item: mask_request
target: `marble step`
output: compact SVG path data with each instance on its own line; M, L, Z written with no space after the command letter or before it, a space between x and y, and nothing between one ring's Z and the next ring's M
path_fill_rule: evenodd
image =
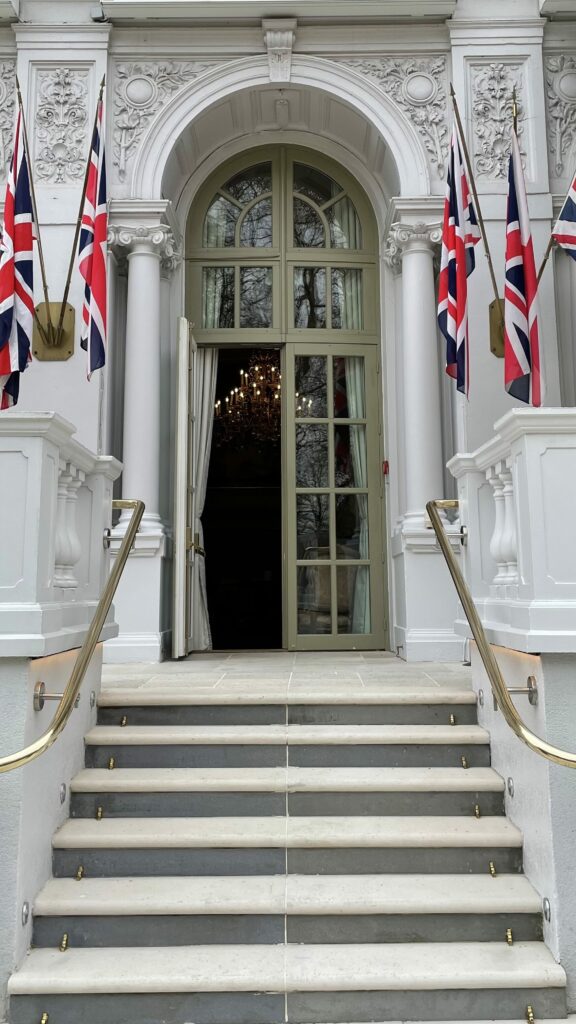
M73 819L66 822L53 837L55 876L72 877L81 863L87 876L265 874L301 873L308 874L437 873L485 873L491 860L502 874L521 871L522 834L504 817L383 816L297 817L256 817L190 818L133 818Z
M306 704L330 706L347 705L387 706L440 705L476 705L476 695L470 686L422 686L400 683L395 687L390 682L354 687L324 680L320 683L264 683L253 680L235 680L219 686L200 686L192 679L184 677L176 684L170 681L158 685L130 689L128 685L107 688L104 681L98 700L99 708L140 707L153 707L159 709L163 707L257 705L302 705Z
M172 878L58 879L49 881L35 901L33 947L58 946L64 933L68 934L70 947L92 946L103 947L228 943L327 942L379 942L462 941L499 941L510 927L517 942L541 939L540 898L523 876L456 875L344 876L317 877L296 875L261 877L192 877L176 880Z
M294 815L384 815L416 814L471 815L477 805L483 815L503 814L504 781L491 768L382 768L322 768L273 767L269 768L147 769L87 769L79 773L71 783L71 817L94 817L101 806L105 816L205 816L287 814Z
M538 1019L565 1016L565 973L542 943L464 943L227 945L101 949L33 950L10 980L11 1024L30 1024L46 1013L59 1024L135 1024L156 1019L171 1024L220 1022L224 1024L326 1024L341 1021L405 1021L455 1019L461 1021L521 1018L530 1003Z
M418 766L457 767L463 756L469 766L488 766L490 757L488 732L478 726L400 725L270 725L260 726L95 726L86 736L86 767L107 767L112 756L117 767L252 767L294 765L311 767Z

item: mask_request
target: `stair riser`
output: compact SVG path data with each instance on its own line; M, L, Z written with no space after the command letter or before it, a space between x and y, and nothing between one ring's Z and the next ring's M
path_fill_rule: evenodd
M521 848L389 848L352 848L265 849L259 848L225 849L214 848L194 849L55 849L53 861L54 875L58 877L75 877L79 865L83 865L85 877L102 877L212 875L257 875L290 873L307 874L389 874L393 873L446 874L488 873L490 860L495 863L499 873L519 873L522 868Z
M107 792L73 794L71 802L71 818L94 818L98 808L102 806L104 817L207 817L284 815L287 804L289 816L350 816L415 815L472 816L476 805L480 807L482 816L504 815L503 793L473 792L465 793L416 792L412 793L352 792L324 792L290 793L287 801L285 793L111 793Z
M113 757L117 768L277 767L286 765L308 767L455 767L461 766L461 756L465 757L469 767L486 767L490 765L489 745L454 745L432 744L426 745L360 744L330 745L326 744L285 746L281 745L128 745L86 746L86 768L106 768Z
M37 1024L43 1012L59 1024L136 1024L185 1024L190 1021L200 1024L284 1024L285 1019L289 1024L343 1024L348 1021L364 1022L456 1020L463 1021L524 1019L527 1004L532 1006L537 1020L563 1017L566 1013L564 990L499 989L495 990L459 990L388 992L346 992L290 993L285 1001L283 995L271 993L197 993L42 996L18 996L11 999L11 1024Z
M294 943L365 943L503 941L507 928L511 928L516 941L538 941L543 937L539 914L508 914L481 914L347 915L290 915L286 920L284 915L229 915L225 914L130 916L36 917L32 944L36 947L58 947L64 933L68 934L70 948L89 947L183 946L201 944L272 944L286 941Z
M282 724L366 725L389 724L412 725L448 725L453 714L458 725L477 724L477 713L475 704L455 705L414 704L402 705L333 705L329 704L253 705L184 705L101 707L98 712L98 725L120 725L125 717L129 726L220 726Z

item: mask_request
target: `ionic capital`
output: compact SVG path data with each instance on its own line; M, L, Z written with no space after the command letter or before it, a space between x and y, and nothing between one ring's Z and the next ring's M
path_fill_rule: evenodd
M384 261L396 272L400 272L402 259L407 252L421 251L425 249L434 255L434 249L442 241L442 225L438 223L429 224L422 222L411 224L396 222L390 228L386 241L384 252Z
M179 260L178 247L170 227L163 224L158 224L150 226L142 225L121 225L111 224L108 230L108 244L119 257L132 255L136 253L146 253L157 256L162 262Z

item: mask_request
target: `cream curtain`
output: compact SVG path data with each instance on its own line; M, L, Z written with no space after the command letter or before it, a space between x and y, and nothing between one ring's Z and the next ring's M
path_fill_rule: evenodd
M198 535L199 547L204 548L202 518L206 495L212 439L218 358L218 349L202 348L196 352L195 359L194 390L194 443L193 448L195 492L195 513L194 532ZM194 561L192 617L192 629L193 649L198 650L212 650L212 640L210 628L206 584L205 557L197 552Z
M358 566L356 570L353 595L351 633L368 634L371 629L370 602L370 573L369 566ZM350 419L363 418L365 414L364 371L364 358L355 356L345 358L348 408ZM367 489L368 483L366 435L366 427L359 425L350 425L351 454L355 486ZM360 521L359 546L359 558L369 559L368 518L368 494L355 494Z

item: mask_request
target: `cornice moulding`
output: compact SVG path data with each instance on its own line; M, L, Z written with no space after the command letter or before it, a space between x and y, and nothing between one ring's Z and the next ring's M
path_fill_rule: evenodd
M422 52L428 55L448 52L450 48L447 24L386 25L363 22L355 25L299 25L294 54L314 53L324 55L389 55L399 53L413 54ZM153 40L139 27L116 26L113 30L109 49L113 56L129 58L140 57L180 57L184 58L240 56L264 51L261 28L257 26L236 26L232 33L228 26L175 27L156 28Z
M291 3L284 0L183 0L102 0L102 8L105 15L113 21L184 20L201 19L207 21L261 19L265 17L295 17L309 20L313 19L364 18L378 19L406 17L406 0L295 0ZM411 0L409 20L428 18L442 19L451 17L456 9L456 0Z
M61 50L65 52L70 60L70 46L81 47L92 50L99 49L106 50L112 26L104 24L88 24L84 25L70 24L25 24L19 23L12 27L19 48L48 50L52 52Z
M508 47L512 44L517 45L536 45L542 42L546 23L543 19L520 19L516 20L510 18L501 20L460 22L447 22L451 42L453 46L493 46Z

